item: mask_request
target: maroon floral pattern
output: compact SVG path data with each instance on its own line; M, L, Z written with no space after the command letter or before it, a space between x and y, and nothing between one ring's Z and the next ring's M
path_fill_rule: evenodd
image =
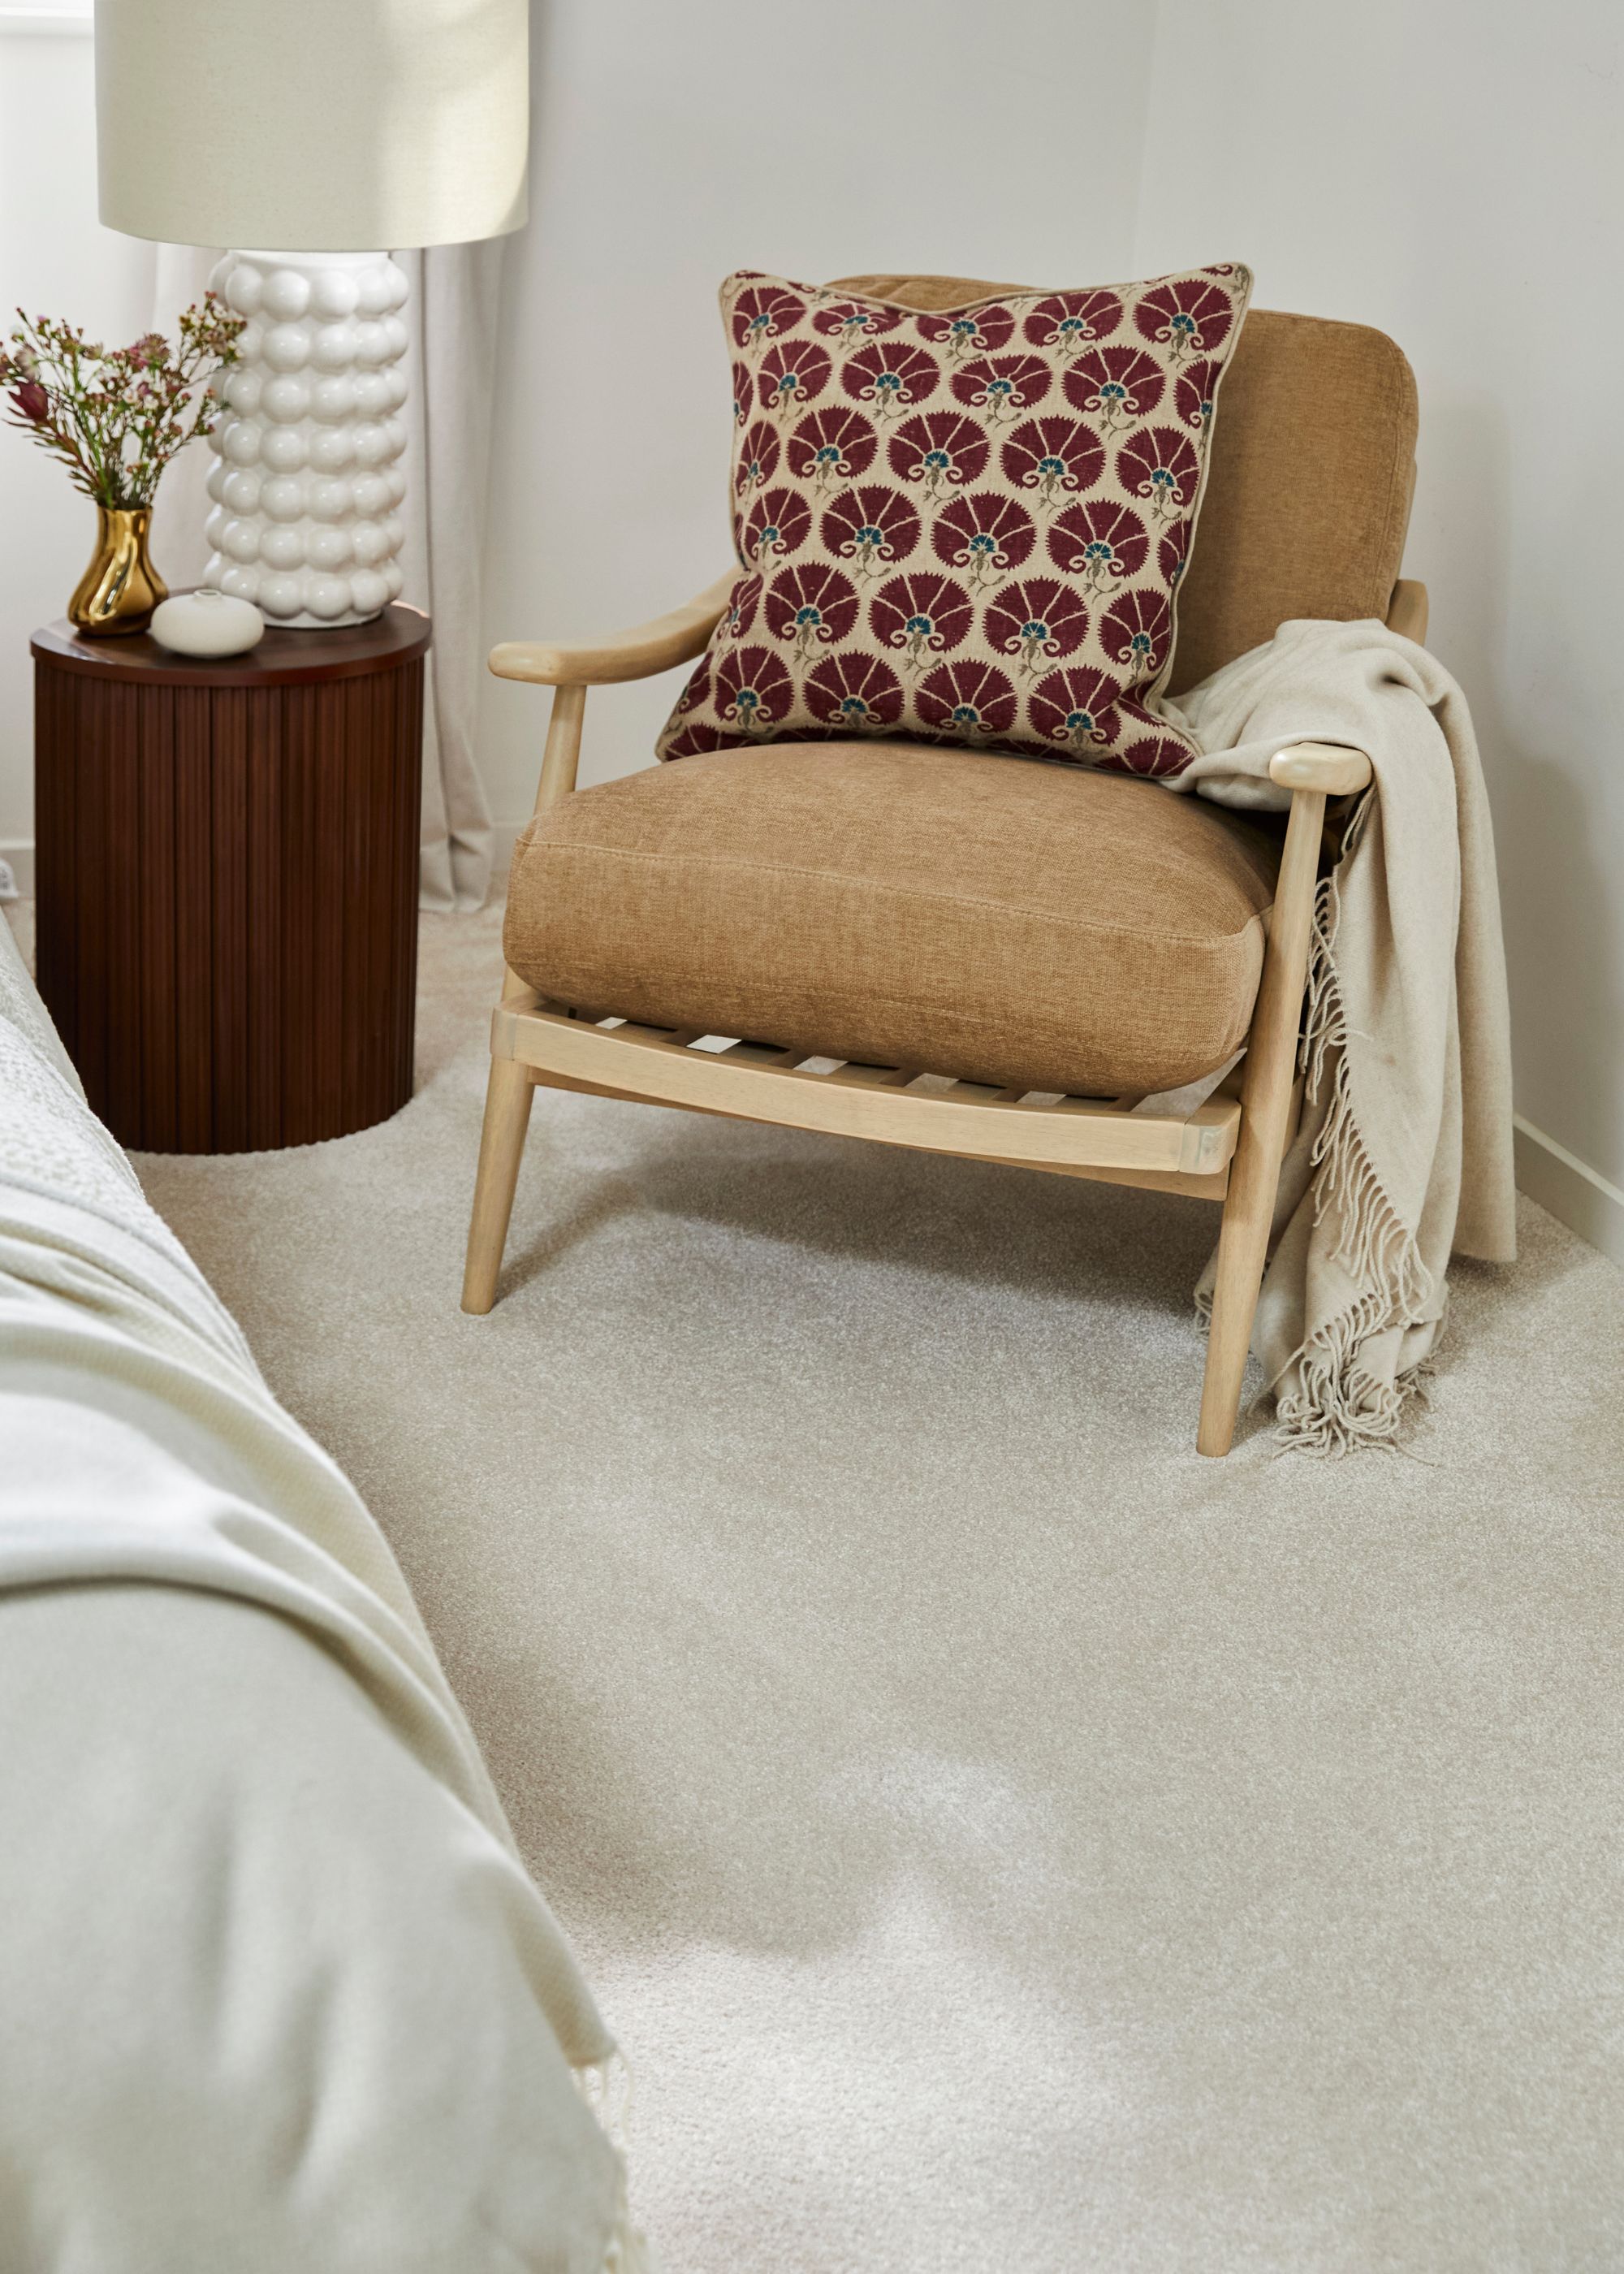
M824 552L853 565L860 578L869 578L909 559L918 547L922 526L919 514L907 494L884 485L847 486L825 508L818 531Z
M759 611L764 579L757 573L735 582L730 599L728 612L724 620L729 642L737 643L747 639L754 627Z
M1192 440L1173 426L1158 426L1138 432L1124 439L1117 453L1116 470L1118 483L1126 493L1147 501L1151 516L1158 524L1167 524L1193 510L1202 461Z
M1158 540L1158 564L1163 582L1170 596L1174 593L1187 564L1187 547L1192 528L1188 522L1172 523Z
M952 373L950 389L958 401L970 408L985 411L989 425L1008 424L1020 412L1034 409L1049 394L1053 381L1052 369L1043 358L1031 353L1004 356L976 358Z
M1116 674L1087 665L1053 672L1041 678L1026 698L1030 723L1044 742L1078 758L1093 759L1109 749L1119 731L1119 716L1116 706L1119 683Z
M854 410L834 405L810 412L794 430L786 455L789 471L795 479L809 484L816 493L824 494L842 480L861 477L873 462L877 448L877 438L871 422Z
M673 717L680 718L707 703L710 692L711 676L710 657L707 656L699 664L678 699Z
M892 471L903 479L921 484L927 494L932 498L978 478L988 463L990 448L980 422L969 415L951 410L921 414L905 421L891 440L888 458Z
M1048 551L1054 566L1065 576L1079 580L1093 593L1101 593L1137 576L1146 560L1150 538L1139 511L1111 496L1100 494L1072 504L1057 516L1048 535Z
M733 300L729 320L731 335L735 346L748 352L759 354L773 339L785 335L800 323L807 312L807 296L778 280L756 275L742 275L735 280L741 287Z
M887 662L861 651L852 651L828 657L808 674L804 689L807 704L816 723L832 731L873 734L894 727L901 717L904 697L900 679Z
M1206 273L1191 276L1169 279L1148 289L1137 302L1134 317L1139 333L1147 340L1167 349L1169 361L1177 367L1192 355L1213 357L1229 336L1236 316L1235 296L1226 284Z
M743 434L735 456L734 477L735 493L741 499L763 488L775 474L782 451L778 432L770 419L756 420Z
M1153 777L1166 777L1182 772L1190 762L1188 746L1164 727L1155 734L1134 740L1121 752L1118 762L1123 772Z
M906 340L894 337L860 345L846 359L841 382L847 395L871 410L883 425L895 418L905 407L916 406L936 393L941 373L938 359L924 349Z
M1093 416L1105 431L1117 434L1155 411L1165 392L1166 379L1154 355L1130 344L1114 343L1086 351L1064 373L1062 384L1066 401L1078 411Z
M1015 725L1019 701L1010 677L996 666L971 659L943 664L927 674L917 690L916 706L923 728L946 741L973 744L988 738L1009 736Z
M1037 576L1020 580L1004 588L986 604L984 624L988 643L1002 654L1017 657L1022 673L1033 677L1056 659L1073 654L1087 637L1090 615L1077 586L1049 577Z
M793 686L790 672L780 657L762 645L729 646L717 658L714 704L722 722L753 738L783 724L788 714Z
M898 576L881 587L870 603L869 624L878 645L901 653L906 669L917 672L931 659L959 647L968 635L973 619L973 602L958 578L928 572Z
M831 297L815 309L812 319L812 331L822 337L853 343L868 338L880 337L898 329L905 320L903 312L878 303Z
M1072 761L1157 778L1182 772L1193 748L1159 703L1174 651L1175 603L1206 473L1218 390L1251 291L1246 270L1222 266L1135 285L1047 293L1000 293L985 303L929 314L751 273L723 287L734 395L733 533L741 567L726 611L659 740L661 757L679 757L801 737L895 735Z
M778 486L750 495L745 514L739 518L735 534L737 549L741 561L759 569L771 561L786 559L805 543L812 526L812 506L798 488Z
M1020 568L1030 556L1036 542L1036 525L1028 507L997 491L978 491L955 497L943 507L933 525L932 542L936 556L947 566L966 571L974 587L998 581L1009 569Z
M1070 497L1094 486L1105 467L1105 445L1090 425L1076 418L1052 416L1031 420L1018 427L1003 446L1001 463L1005 478L1016 489L1034 493L1044 512L1054 511Z
M968 357L991 354L1009 343L1016 331L1016 314L1007 307L991 305L979 308L936 314L921 314L914 319L921 338L943 347L950 362L960 362Z
M846 636L857 620L859 604L856 590L848 574L817 561L786 569L773 577L763 596L762 621L775 638L790 643L802 658Z
M789 340L770 346L763 358L756 388L762 409L783 412L815 403L828 386L832 368L831 356L820 344L806 340Z
M1120 328L1124 312L1122 298L1110 290L1098 288L1085 291L1045 295L1036 301L1024 318L1023 335L1030 344L1045 350L1061 363L1069 362L1094 342L1111 337Z
M1207 358L1187 365L1179 373L1174 388L1174 413L1180 425L1203 440L1214 412L1216 392L1223 365L1214 359Z
M1096 761L1104 769L1153 777L1167 777L1182 772L1189 762L1189 751L1182 737L1136 698L1128 698L1119 706L1116 748L1110 755Z
M725 749L738 749L744 738L736 727L718 726L703 719L680 721L674 712L661 737L658 754L662 758L673 759L713 753Z
M1106 613L1101 629L1101 643L1110 663L1127 668L1130 686L1154 680L1165 661L1170 660L1172 615L1169 599L1158 591L1137 588L1121 595Z

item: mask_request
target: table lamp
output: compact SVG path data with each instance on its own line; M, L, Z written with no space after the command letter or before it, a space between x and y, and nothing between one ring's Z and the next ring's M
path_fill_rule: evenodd
M389 252L496 237L526 220L527 0L97 0L95 19L100 218L114 230L160 241L232 246L210 282L247 320L212 439L209 584L256 603L273 623L337 626L372 618L401 591L402 525L406 277Z

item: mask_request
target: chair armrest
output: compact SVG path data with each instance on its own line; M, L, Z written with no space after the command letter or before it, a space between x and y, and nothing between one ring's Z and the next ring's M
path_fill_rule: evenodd
M1371 761L1364 752L1351 747L1320 742L1301 742L1282 749L1269 762L1269 775L1274 784L1293 790L1305 790L1335 797L1365 789L1372 779Z
M488 666L494 675L545 685L603 685L646 678L698 657L724 612L737 571L731 571L685 606L646 623L595 641L578 644L503 643L492 650Z
M1425 644L1428 626L1429 605L1427 589L1423 582L1401 578L1395 584L1386 620L1387 627L1421 644Z

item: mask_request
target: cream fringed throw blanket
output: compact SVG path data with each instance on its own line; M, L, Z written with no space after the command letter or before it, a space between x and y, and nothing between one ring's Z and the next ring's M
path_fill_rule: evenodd
M649 2262L627 2214L621 2162L591 2112L614 2050L561 1932L518 1858L500 1804L387 1545L348 1480L267 1392L232 1320L146 1201L120 1149L89 1112L0 916L0 2264L98 2274L230 2266L238 2274L503 2274L521 2264L574 2274L640 2274Z
M1391 1441L1436 1344L1444 1318L1450 1254L1505 1262L1515 1254L1507 987L1490 817L1467 703L1452 677L1422 648L1376 622L1288 621L1270 643L1237 659L1171 705L1205 753L1176 783L1234 808L1282 807L1289 796L1268 781L1268 760L1290 742L1318 739L1363 749L1375 776L1347 831L1340 865L1320 885L1311 975L1304 1122L1282 1171L1275 1235L1253 1334L1285 1444L1324 1453Z

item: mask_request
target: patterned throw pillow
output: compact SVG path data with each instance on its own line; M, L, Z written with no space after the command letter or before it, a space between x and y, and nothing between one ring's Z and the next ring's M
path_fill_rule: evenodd
M744 272L727 279L720 300L734 359L733 527L740 571L724 618L658 739L660 757L843 734L929 740L1158 775L1181 772L1195 751L1156 705L1172 662L1176 586L1190 556L1221 376L1242 324L1252 279L1244 266L1227 264L1140 283L1066 291L1009 292L936 313Z

